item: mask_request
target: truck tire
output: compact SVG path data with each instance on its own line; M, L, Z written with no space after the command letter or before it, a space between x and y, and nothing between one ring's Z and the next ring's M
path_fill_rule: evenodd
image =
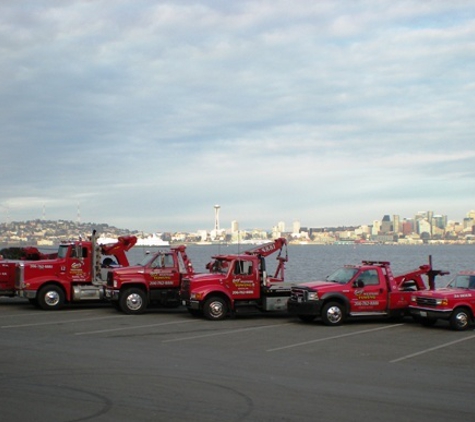
M130 315L133 314L142 314L147 307L147 299L145 291L139 288L130 288L120 293L119 303L120 309L125 313Z
M228 305L225 299L218 297L211 297L205 301L203 309L203 313L206 318L210 320L221 320L225 319L228 313Z
M449 323L452 330L461 331L468 329L471 324L471 313L465 308L456 308L453 312L450 318Z
M325 325L330 326L337 326L342 324L345 318L346 312L344 305L337 302L329 302L323 306L322 313L322 320Z
M49 284L42 287L39 291L37 297L37 303L40 308L44 310L56 310L60 309L64 306L65 300L65 294L62 288L56 285Z

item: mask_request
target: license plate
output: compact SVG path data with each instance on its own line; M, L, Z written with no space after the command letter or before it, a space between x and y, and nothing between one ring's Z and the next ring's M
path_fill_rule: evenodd
M425 311L420 311L420 316L423 317L427 317L427 312Z

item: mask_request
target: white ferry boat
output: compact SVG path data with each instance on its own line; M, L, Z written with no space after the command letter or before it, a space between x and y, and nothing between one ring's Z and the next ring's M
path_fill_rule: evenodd
M143 238L139 237L135 245L136 246L146 246L155 247L166 246L170 246L169 242L164 240L158 235L155 233L150 236Z

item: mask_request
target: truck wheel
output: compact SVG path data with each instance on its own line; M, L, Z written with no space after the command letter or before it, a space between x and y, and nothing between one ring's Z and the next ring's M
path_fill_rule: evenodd
M325 325L330 326L337 326L342 324L345 318L345 310L344 306L339 303L335 302L330 302L323 306L322 313L322 320Z
M315 320L316 319L316 315L298 315L298 318L302 321L308 323L309 323Z
M140 314L144 312L147 306L146 293L142 289L136 288L130 288L121 293L119 300L120 309L127 314Z
M471 314L467 309L463 308L458 308L453 311L449 321L451 329L458 331L466 330L470 326L471 322Z
M39 307L44 310L56 310L60 309L64 306L65 300L65 295L63 290L61 287L54 285L46 285L39 290L37 298L37 302Z
M203 312L205 317L210 320L221 320L227 317L228 310L228 306L226 302L223 298L219 297L212 297L207 299L204 305Z

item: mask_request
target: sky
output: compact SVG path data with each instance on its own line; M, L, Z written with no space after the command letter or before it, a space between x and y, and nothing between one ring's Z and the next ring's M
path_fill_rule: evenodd
M119 228L152 232L213 230L216 205L220 205L220 228L228 228L235 219L241 228L270 229L282 220L288 228L297 220L304 228L370 224L388 214L411 219L417 212L429 210L460 222L475 205L475 1L463 0L339 0L242 0L238 1L200 0L7 0L0 2L0 222L45 218L109 224Z

